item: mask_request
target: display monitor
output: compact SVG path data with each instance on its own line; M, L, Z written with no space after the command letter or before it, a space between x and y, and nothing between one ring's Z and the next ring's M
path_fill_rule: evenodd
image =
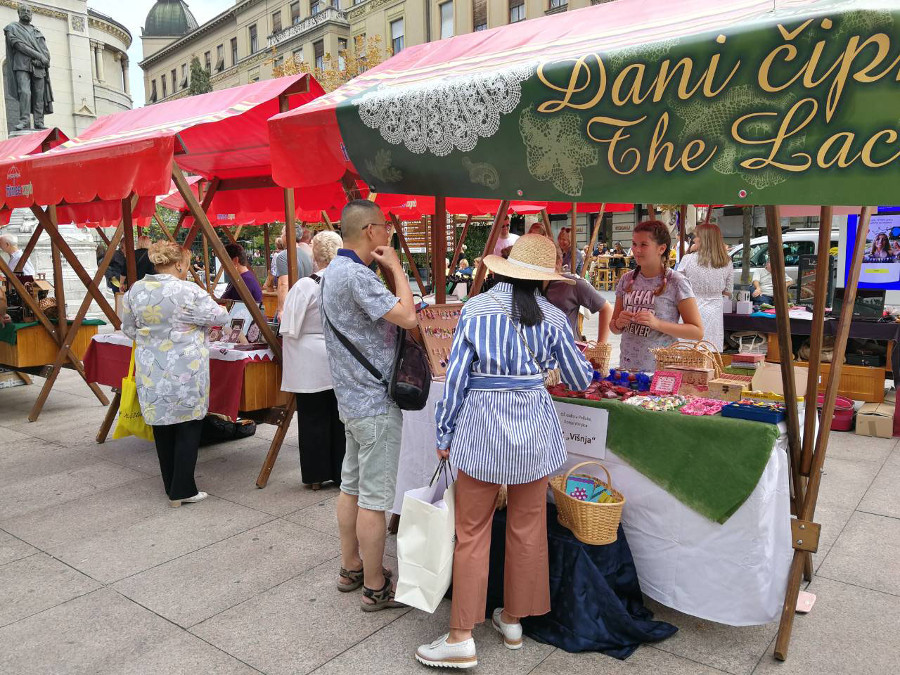
M864 320L880 320L883 316L885 304L885 292L882 290L876 290L858 289L853 309L853 318ZM832 306L832 314L836 316L840 314L846 289L842 288L836 288L834 295L834 300Z

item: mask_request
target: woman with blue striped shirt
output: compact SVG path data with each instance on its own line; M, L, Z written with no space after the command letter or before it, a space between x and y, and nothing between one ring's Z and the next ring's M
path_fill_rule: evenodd
M496 609L491 620L510 650L522 647L521 617L546 614L550 609L546 521L546 495L549 476L563 466L566 451L556 411L544 384L544 372L558 368L563 382L576 391L587 388L594 372L577 348L566 316L544 298L540 291L550 281L575 282L556 273L556 247L549 238L530 233L516 240L508 259L489 255L483 262L499 279L494 288L466 302L453 341L443 398L436 406L438 457L449 458L458 471L456 487L456 543L453 574L453 593L450 633L418 649L415 656L423 665L468 668L478 664L472 630L484 620L492 519L497 495L502 484L508 485L505 579L505 607Z

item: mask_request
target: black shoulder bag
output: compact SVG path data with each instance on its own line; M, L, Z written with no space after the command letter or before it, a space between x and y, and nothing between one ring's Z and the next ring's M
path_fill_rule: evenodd
M321 309L323 317L332 331L341 343L360 364L379 382L386 387L388 395L402 410L418 411L424 408L428 398L432 376L430 363L423 347L416 342L406 329L399 328L393 362L392 375L390 381L364 356L348 338L338 331L325 312L324 303L324 279L321 279L322 293Z

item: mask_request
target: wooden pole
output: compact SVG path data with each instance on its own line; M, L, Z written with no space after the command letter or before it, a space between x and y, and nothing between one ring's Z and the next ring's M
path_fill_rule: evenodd
M793 357L784 255L779 206L766 206L766 216L769 244L768 248L777 320L777 335L780 353L783 392L786 403L786 415L788 442L791 464L792 482L796 499L802 499L803 485L800 472L801 460L801 450L796 385L794 377Z
M23 251L22 255L16 265L14 271L20 274L33 251L44 228L39 222Z
M685 254L686 221L687 211L687 204L680 205L679 214L679 262Z
M172 175L174 181L192 214L202 230L211 241L213 250L225 268L226 273L233 279L235 288L260 330L261 334L275 354L277 360L281 360L282 352L281 345L272 331L245 283L236 270L223 245L213 230L205 213L191 191L186 178L178 165L173 162Z
M137 280L136 267L134 230L132 216L131 202L130 198L122 199L122 222L124 226L124 250L126 261L126 277L129 290Z
M91 303L91 297L88 293L84 298L64 338L50 371L29 416L29 421L36 421L47 399L59 373L61 368L67 359L78 332L89 310ZM120 223L116 230L104 256L99 265L93 280L95 284L101 283L123 234L123 225ZM108 403L103 395L104 405Z
M220 267L216 273L212 285L212 292L213 298L215 289L218 285L224 273L224 267ZM239 237L242 230L243 226L239 226L236 231L234 235L235 241L238 236Z
M471 298L478 294L484 281L487 269L484 264L484 258L492 253L499 239L501 224L507 215L509 207L509 200L502 200L499 205L485 247L481 260L479 263L469 296Z
M806 493L798 519L807 532L815 531L813 521L830 432L829 420L833 414L852 316L871 215L871 207L862 207L859 221L854 251L844 295L834 348L834 354L825 391L821 419L827 422L820 424L810 470ZM788 579L788 586L775 645L774 654L777 660L786 660L801 580L805 565L806 551L799 549L802 544L794 540L795 549Z
M462 252L462 248L464 243L472 220L472 216L468 214L462 232L455 248L450 268L452 274L456 270ZM455 223L454 225L454 231L455 229Z
M432 232L434 243L433 247L432 264L433 291L435 295L436 304L445 304L447 292L446 284L447 217L446 206L446 198L438 195L435 199L435 212L432 224Z
M336 231L333 223L324 209L321 212L322 222L325 224L325 228L329 231Z
M219 188L221 182L219 178L214 178L209 184L202 200L199 205L202 212L206 215ZM194 221L182 245L186 249L190 249L200 229L200 225L197 220L196 216L194 216ZM198 200L191 194L195 202ZM177 235L178 226L176 228L175 235Z
M263 225L264 245L264 258L268 275L271 265L271 260L270 225L268 222Z
M589 249L584 264L584 268L589 276L590 280L590 274L591 264L594 257L593 251L597 241L605 210L605 203L602 203L597 218L589 244Z
M295 201L295 194L293 189L284 189L285 216L285 228L283 236L287 259L288 277L288 289L292 288L298 278L296 240Z
M108 236L104 232L102 227L96 227L96 231L101 240L105 243L103 244L108 247L110 244L110 240Z
M206 292L212 295L212 285L208 246L208 240L206 234L201 234L202 257L204 268L204 279Z
M58 333L61 339L65 337L68 328L65 299L64 280L60 253L58 247L51 242L51 253L53 273L54 295L56 301L58 317L57 321ZM86 298L90 298L90 294L86 294Z
M818 381L819 381L828 285L829 280L830 238L833 210L833 206L822 206L820 214L820 220L816 274L810 342L810 352L806 393L804 432L802 446L801 472L805 477L809 475L815 441L816 420L818 416L817 403ZM798 279L798 285L802 280Z
M394 230L397 235L399 241L402 249L408 260L412 269L414 277L423 296L426 294L425 286L418 270L417 265L412 255L405 237L402 231L402 225L397 216L391 213L390 216L394 226Z
M256 481L257 488L261 489L266 487L268 481L281 447L289 429L290 424L296 411L296 396L292 395L283 412L281 420L277 426L277 430L270 445L268 452Z
M541 224L542 222L544 236L545 236L553 240L552 230L549 217L549 214L546 208L541 210L540 214L541 216Z
M68 244L59 232L56 225L46 212L38 206L33 205L30 209L49 235L53 243L59 248L60 252L104 313L113 325L115 329L119 329L120 321L114 310L96 285L92 284L91 279Z

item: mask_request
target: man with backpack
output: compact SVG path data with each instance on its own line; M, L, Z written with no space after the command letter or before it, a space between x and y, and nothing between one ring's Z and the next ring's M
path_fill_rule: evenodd
M348 592L363 587L362 611L373 611L400 606L394 600L390 572L383 567L386 528L384 513L393 507L401 439L402 417L399 407L389 396L384 380L390 380L397 343L397 327L408 329L416 327L416 310L410 286L395 250L390 246L391 231L379 206L367 200L356 200L346 204L341 217L341 230L345 248L339 250L321 284L321 302L324 334L339 411L345 426L347 439L337 509L342 551L342 565L337 586L340 591ZM393 279L397 295L389 291L370 267L376 261ZM351 350L348 344L384 377L378 380Z

